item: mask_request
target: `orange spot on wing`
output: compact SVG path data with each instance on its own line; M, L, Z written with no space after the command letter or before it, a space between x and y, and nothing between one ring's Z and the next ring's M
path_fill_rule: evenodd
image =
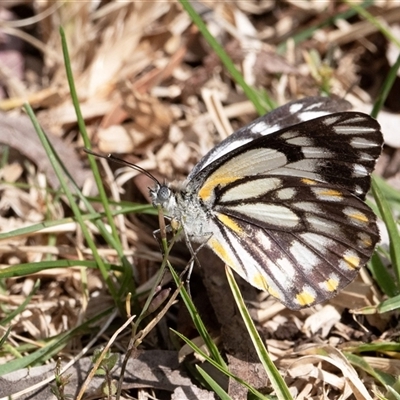
M297 294L296 297L298 304L303 307L306 306L311 305L315 300L315 296L310 293L311 292L304 291Z
M199 197L204 201L208 200L217 186L220 185L224 186L237 180L240 177L232 176L219 176L217 175L213 177L214 174L207 179L202 187L199 192Z
M336 190L330 189L325 189L327 190L322 190L319 192L317 193L321 196L338 197L342 197L342 192Z
M231 218L228 216L224 214L218 214L218 218L222 223L233 231L239 234L243 233L243 229Z
M304 184L311 185L315 185L317 182L311 179L306 178L302 178L301 180Z
M367 217L364 214L360 213L353 213L348 215L350 218L355 219L361 222L363 222L365 223L369 221Z
M338 288L339 282L335 279L330 278L324 282L326 288L329 292L333 292Z
M267 291L271 294L274 295L270 292L271 288L268 286L267 282L262 274L255 274L257 275L253 276L250 283L254 286L262 290Z
M345 255L343 258L346 264L349 268L350 269L355 269L359 267L360 265L360 259L358 256L352 255Z

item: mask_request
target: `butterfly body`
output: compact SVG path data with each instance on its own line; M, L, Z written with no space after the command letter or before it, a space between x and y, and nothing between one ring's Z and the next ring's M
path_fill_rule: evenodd
M284 106L260 118L229 136L206 155L195 167L179 190L160 185L150 191L154 205L161 205L171 218L179 222L190 240L205 242L228 265L255 287L267 291L293 310L312 305L332 297L355 278L360 267L368 261L379 238L375 215L363 201L370 185L370 174L381 151L382 141L379 124L367 115L355 112L332 113L335 103L323 98L308 98Z

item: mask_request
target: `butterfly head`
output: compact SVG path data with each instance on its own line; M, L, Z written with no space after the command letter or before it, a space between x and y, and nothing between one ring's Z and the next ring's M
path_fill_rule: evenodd
M157 182L153 188L149 188L149 192L153 206L158 207L156 206L160 206L166 210L170 210L174 208L176 203L176 199L174 193L167 185Z

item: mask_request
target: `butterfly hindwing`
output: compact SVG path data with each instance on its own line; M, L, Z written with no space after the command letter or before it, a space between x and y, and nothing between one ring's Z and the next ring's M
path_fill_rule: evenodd
M332 190L330 185L316 182L303 184L298 178L287 176L279 176L272 178L264 178L270 181L269 189L264 185L265 192L250 200L222 200L232 196L227 195L234 185L240 188L240 182L224 187L218 203L213 210L214 233L210 245L224 261L254 286L268 291L288 307L294 309L317 303L332 297L354 279L360 267L368 261L379 238L375 215L364 202L345 190L337 190L333 197L328 195ZM262 176L252 180L255 187L259 186ZM328 193L322 197L316 198L315 191ZM340 203L334 198L340 193L341 198Z

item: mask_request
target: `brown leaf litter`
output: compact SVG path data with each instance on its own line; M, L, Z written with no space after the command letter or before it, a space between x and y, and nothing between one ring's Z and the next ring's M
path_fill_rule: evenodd
M79 186L88 194L93 193L93 183L85 156L79 151L82 145L65 75L58 26L64 27L80 103L92 145L99 151L116 153L150 171L159 179L182 180L205 153L234 130L255 118L256 112L179 4L173 1L153 2L47 2L33 0L0 6L0 12L10 13L0 25L0 40L8 44L0 48L0 80L2 91L0 102L0 142L11 150L8 164L1 169L0 223L2 233L48 220L56 221L71 215L70 208L53 190L60 185L29 121L19 108L26 101L30 102L58 154ZM391 61L385 52L387 42L374 25L355 17L317 30L307 39L297 44L290 38L348 8L345 3L316 0L307 2L291 1L249 1L243 2L193 2L210 29L250 84L266 91L280 104L296 98L317 94L321 86L328 81L331 93L348 99L358 110L366 105L368 113ZM277 366L296 399L368 399L384 389L361 370L355 370L341 352L347 345L383 339L389 335L390 319L378 314L363 316L351 314L346 310L378 305L383 297L371 282L368 274L363 274L330 304L296 312L288 311L279 303L241 281L240 285L250 311ZM47 269L32 274L3 279L1 319L22 304L40 277L41 286L26 308L7 325L12 327L8 342L15 347L29 344L31 350L41 348L43 340L74 328L90 317L99 314L114 303L98 270L72 267ZM270 392L270 385L260 364L227 286L223 265L214 255L202 251L199 256L201 268L195 267L190 284L193 300L233 371L262 391ZM149 334L128 364L123 389L138 397L151 392L160 398L168 392L171 399L212 398L211 393L194 385L178 362L178 352L170 351L178 344L170 338L169 326L202 344L181 302L171 307L170 311ZM78 225L70 219L63 224L4 239L0 243L1 268L48 260L90 260L91 255ZM158 223L146 214L118 218L118 224L125 254L133 265L135 279L140 291L148 290L160 266L161 254L152 234ZM111 169L104 174L113 199L145 202L149 180L133 171L122 168L114 179ZM379 173L396 184L398 177L397 138L387 136L399 120L389 103L380 121L389 146L378 166ZM18 392L54 374L55 359L52 364L19 371L0 378L0 397ZM392 1L380 2L369 10L393 29L396 25L400 8ZM82 357L71 371L66 393L74 395L92 361ZM87 223L101 254L109 263L119 263L116 251L108 247L93 224ZM72 359L86 344L87 338L77 335L59 352L63 359ZM400 368L391 357L374 357L367 358L372 366L397 376ZM177 243L171 257L174 267L185 266L190 256L183 243ZM244 399L247 392L234 381L220 380L232 398ZM125 353L128 339L123 336L114 343L113 352ZM181 358L188 364L199 362L185 347ZM96 376L89 391L94 396L101 396L96 390L104 380ZM51 399L48 382L35 398ZM13 354L3 351L0 364L11 360ZM24 68L10 68L10 48L12 58ZM122 322L117 319L107 335ZM113 380L120 373L119 366L113 373ZM218 378L213 369L208 372Z

